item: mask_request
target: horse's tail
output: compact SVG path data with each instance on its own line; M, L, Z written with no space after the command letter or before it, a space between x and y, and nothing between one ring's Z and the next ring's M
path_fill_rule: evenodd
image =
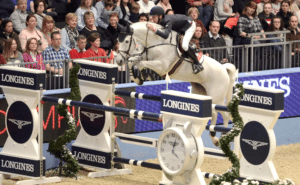
M233 64L229 63L225 63L227 64L223 64L223 65L226 69L228 73L230 79L230 83L226 98L226 104L227 106L230 101L231 101L233 92L233 88L235 81L238 76L238 71Z

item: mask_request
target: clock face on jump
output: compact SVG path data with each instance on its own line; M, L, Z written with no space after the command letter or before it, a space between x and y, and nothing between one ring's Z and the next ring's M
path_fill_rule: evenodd
M175 132L170 132L172 133L169 133L163 138L161 146L159 150L160 150L161 156L162 161L164 164L169 170L176 171L180 170L183 167L185 159L185 147L183 142L180 136Z

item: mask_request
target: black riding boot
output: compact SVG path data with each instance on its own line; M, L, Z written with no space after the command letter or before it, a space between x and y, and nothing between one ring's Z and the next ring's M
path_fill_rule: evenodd
M202 65L200 64L196 55L194 51L189 47L189 48L186 52L187 55L192 59L194 63L192 65L194 75L195 74L196 74L203 70L204 69Z

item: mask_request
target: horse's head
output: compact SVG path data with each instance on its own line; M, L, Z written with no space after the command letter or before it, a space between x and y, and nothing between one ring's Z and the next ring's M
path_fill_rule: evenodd
M116 62L120 65L124 64L127 60L130 57L135 56L141 54L141 47L143 47L139 44L137 42L133 35L133 30L129 27L127 27L126 32L121 32L118 39L119 41L119 52L115 59Z

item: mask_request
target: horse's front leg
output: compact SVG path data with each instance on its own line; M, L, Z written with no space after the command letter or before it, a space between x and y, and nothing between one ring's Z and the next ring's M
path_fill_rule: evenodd
M139 69L137 65L138 64L140 63L141 57L139 56L136 56L128 58L128 66L130 74L130 79L139 85L142 85L144 80L140 77L142 76L138 74Z

